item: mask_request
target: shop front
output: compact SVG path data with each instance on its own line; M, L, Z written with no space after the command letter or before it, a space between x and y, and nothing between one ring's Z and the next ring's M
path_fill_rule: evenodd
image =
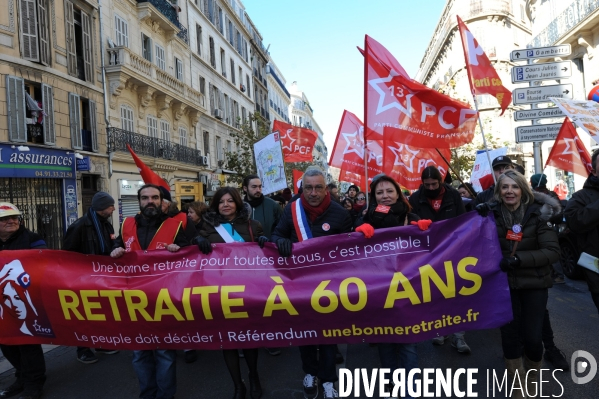
M175 184L175 199L178 203L180 209L184 209L184 205L192 202L197 201L204 202L204 184L197 182L179 182Z
M77 194L75 153L71 152L27 145L0 144L0 201L13 203L21 210L23 222L25 227L41 235L51 249L61 249L64 233L70 224L76 221L78 217L77 206Z
M125 217L134 216L140 211L138 198L137 197L138 190L144 185L143 181L139 180L117 179L118 187L118 205L119 225L122 224Z

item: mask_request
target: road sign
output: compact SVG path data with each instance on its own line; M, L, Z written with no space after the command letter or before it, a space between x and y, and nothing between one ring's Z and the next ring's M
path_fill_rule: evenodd
M531 120L541 119L548 118L558 118L566 116L560 108L556 107L549 108L543 108L527 110L517 111L514 112L514 121Z
M552 102L550 97L564 98L571 99L573 88L572 84L560 84L556 85L543 86L524 88L514 89L512 93L513 97L513 105Z
M537 142L551 140L555 140L557 136L562 125L562 123L558 123L554 124L537 125L527 126L520 126L516 128L516 143L527 142Z
M510 60L513 61L524 60L538 58L546 58L559 57L566 56L571 54L571 48L570 44L564 44L555 46L533 48L517 50L512 51L510 55Z
M526 81L543 80L549 80L567 78L572 75L572 70L571 61L561 61L563 62L543 63L534 64L530 65L516 66L512 68L512 83L518 83Z

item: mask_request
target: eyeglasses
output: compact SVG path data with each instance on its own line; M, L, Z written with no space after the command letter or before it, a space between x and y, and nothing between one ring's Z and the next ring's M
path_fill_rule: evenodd
M0 217L0 223L6 223L11 220L14 221L18 221L20 217L19 215L9 215L11 216Z
M360 200L365 200L365 197L357 197L357 200L362 201Z
M321 192L325 190L325 186L319 185L315 186L304 186L303 189L304 191L309 192L313 192L313 191L317 192Z

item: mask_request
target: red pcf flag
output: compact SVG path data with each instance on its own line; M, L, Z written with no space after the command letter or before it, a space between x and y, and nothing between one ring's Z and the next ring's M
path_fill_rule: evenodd
M586 177L592 172L591 156L582 143L571 121L566 117L561 127L552 149L547 160L546 165L550 165L560 169L568 171Z
M294 193L298 193L299 188L301 187L303 175L304 173L298 170L293 169L292 171L293 183L293 191Z
M428 166L436 166L444 177L448 169L447 163L443 160L443 156L449 162L451 158L451 151L448 149L440 149L442 156L434 149L413 148L407 145L393 141L385 140L384 145L383 168L384 172L403 186L411 190L418 189L422 183L421 179L422 171Z
M503 114L511 102L512 94L508 89L504 87L495 69L491 64L485 52L465 25L459 16L457 16L459 30L463 46L466 68L469 78L471 90L473 94L489 94L495 97L500 105L502 110L501 116Z
M418 148L446 148L457 147L472 141L478 114L466 104L454 99L412 80L393 56L378 42L366 35L364 55L365 61L365 140L383 140L383 135L388 139Z
M273 132L278 131L280 134L282 149L285 162L311 162L313 159L311 154L318 136L317 132L307 129L298 127L276 120L273 123Z
M363 173L357 173L349 171L342 169L339 176L339 181L343 182L347 182L355 185L359 187L361 191L366 191L365 176L364 178Z
M152 184L166 188L170 193L170 187L168 183L162 178L147 166L135 153L127 142L127 147L137 167L143 181L147 184Z

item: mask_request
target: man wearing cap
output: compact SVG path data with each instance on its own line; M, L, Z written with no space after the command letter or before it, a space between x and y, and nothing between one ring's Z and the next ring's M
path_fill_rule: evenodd
M115 200L107 193L102 191L95 194L92 199L91 205L86 214L69 226L65 235L63 242L63 250L77 252L84 254L103 255L109 255L114 245L114 228L110 222L110 218L115 209ZM85 364L91 364L97 362L98 358L90 348L86 347L77 347L77 360ZM103 349L97 348L96 352L107 354L116 354L119 350Z
M43 388L46 378L45 374L46 370L43 351L40 344L14 345L0 344L0 348L5 357L15 369L16 381L8 387L0 391L0 398L7 398L22 393L19 399L36 399L41 397ZM25 228L20 222L21 213L15 205L5 202L0 202L0 251L5 250L41 249L47 248L45 241L37 234Z
M166 249L170 252L176 252L182 247L190 245L181 228L181 222L170 217L162 211L163 195L158 185L146 184L138 190L138 199L141 212L134 217L126 217L121 226L120 236L115 240L115 246L110 256L114 258L119 258L128 252L139 250L148 250ZM172 399L176 391L176 350L157 349L155 350L135 350L133 354L133 366L138 378L140 386L140 398Z
M497 181L499 177L505 170L514 169L515 165L509 157L504 155L496 157L492 162L493 173L495 177L495 181ZM476 207L476 205L487 202L492 199L494 194L495 184L492 184L489 188L479 193L473 202L472 208Z

